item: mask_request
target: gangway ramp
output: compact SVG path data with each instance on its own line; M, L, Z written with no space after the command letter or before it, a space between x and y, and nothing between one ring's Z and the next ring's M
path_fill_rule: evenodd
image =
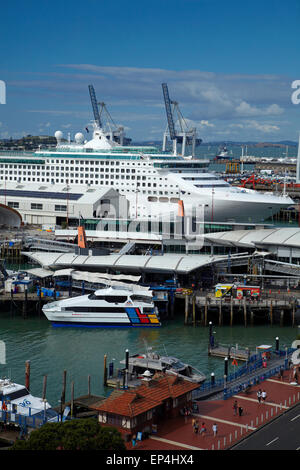
M127 244L123 246L119 252L120 255L129 254L133 252L135 247L135 243L133 242L128 242Z

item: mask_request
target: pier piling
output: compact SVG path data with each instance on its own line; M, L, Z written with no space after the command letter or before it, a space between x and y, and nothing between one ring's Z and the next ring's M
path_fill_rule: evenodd
M185 294L185 319L184 324L187 325L188 323L189 306L189 301L188 294Z
M47 375L45 375L43 379L43 390L42 397L44 401L46 399L46 395L47 379Z
M104 368L103 383L104 386L107 386L107 356L105 353L104 358Z
M192 300L192 305L193 321L193 325L195 328L196 324L196 306L195 304L196 300L195 295L193 295Z
M25 363L25 386L28 391L30 391L30 360L27 360Z
M61 398L61 414L63 413L63 409L65 404L66 386L66 378L67 372L65 369L63 372L63 384Z

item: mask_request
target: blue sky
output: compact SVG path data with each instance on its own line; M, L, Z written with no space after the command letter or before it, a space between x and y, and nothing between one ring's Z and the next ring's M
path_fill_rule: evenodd
M105 0L67 1L28 0L24 2L11 0L1 7L0 52L0 79L5 81L7 89L6 104L0 106L0 138L30 134L53 134L58 129L72 134L84 130L93 117L87 88L90 83L94 85L98 100L105 102L115 122L124 126L128 135L137 140L160 140L167 125L161 87L161 82L167 82L171 99L178 101L189 126L197 127L199 136L205 141L249 140L276 141L287 139L297 140L297 134L300 128L300 106L291 103L291 82L300 79L299 46L300 0L235 1L203 0L153 0L109 1Z

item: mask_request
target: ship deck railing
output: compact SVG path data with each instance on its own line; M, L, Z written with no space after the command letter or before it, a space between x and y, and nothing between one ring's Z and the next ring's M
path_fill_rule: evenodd
M40 427L47 422L51 421L52 422L58 422L60 419L59 415L53 411L49 417L49 410L46 410L46 413L43 411L33 413L31 408L29 408L29 415L26 415L6 410L0 410L0 423L8 424L12 424L16 426L24 429L30 428L35 429Z

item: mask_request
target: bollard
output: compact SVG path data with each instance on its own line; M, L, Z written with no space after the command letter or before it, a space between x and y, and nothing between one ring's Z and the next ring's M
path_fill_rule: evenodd
M212 371L211 376L211 386L213 387L215 384L215 375Z
M278 353L279 349L279 337L276 337L276 350Z
M224 376L226 376L227 378L228 374L228 357L225 357L224 360Z
M126 349L125 354L125 369L128 370L129 368L129 351L130 350Z

